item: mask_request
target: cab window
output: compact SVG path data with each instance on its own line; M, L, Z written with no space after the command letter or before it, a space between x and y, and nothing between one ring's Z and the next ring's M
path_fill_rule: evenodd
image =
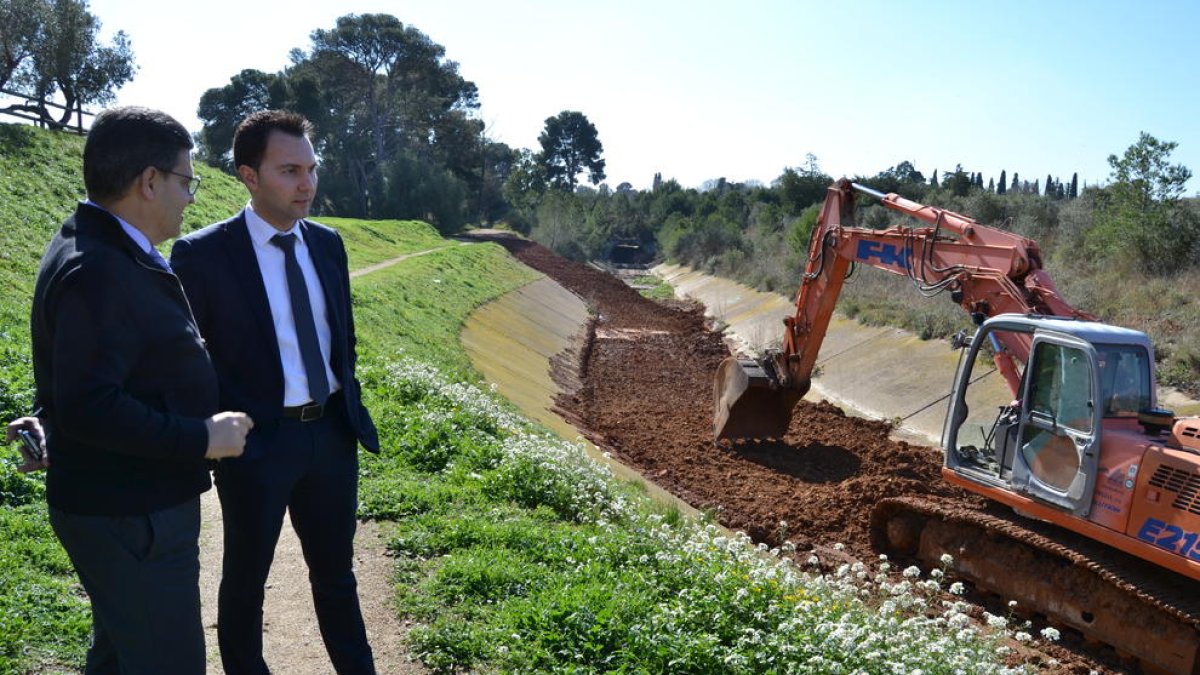
M1103 413L1105 417L1135 417L1139 411L1150 407L1150 370L1149 357L1145 349L1139 346L1126 346L1098 345L1097 349Z
M1085 352L1073 347L1044 342L1037 345L1034 361L1035 366L1029 399L1032 411L1049 416L1058 424L1086 434L1092 432L1092 409L1091 374Z

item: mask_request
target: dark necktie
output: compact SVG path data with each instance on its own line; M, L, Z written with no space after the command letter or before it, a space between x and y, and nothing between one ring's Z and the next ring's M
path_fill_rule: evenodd
M282 250L285 256L285 268L287 283L300 350L309 385L309 392L313 402L322 405L328 397L330 388L321 352L307 286L295 253L296 236L292 234L277 234L269 241Z

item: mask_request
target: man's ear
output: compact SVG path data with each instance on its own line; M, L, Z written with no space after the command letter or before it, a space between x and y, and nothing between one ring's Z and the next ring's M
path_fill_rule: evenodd
M247 188L253 192L258 188L258 173L255 169L247 165L241 165L237 167L237 173L240 179Z
M156 190L161 186L164 176L156 167L148 166L139 174L135 182L134 189L138 191L143 198L147 200L153 200Z

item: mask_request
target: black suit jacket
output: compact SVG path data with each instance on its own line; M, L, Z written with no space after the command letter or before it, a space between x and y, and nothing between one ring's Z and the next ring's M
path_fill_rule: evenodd
M217 380L178 279L158 265L125 234L116 218L101 209L82 203L49 244L41 262L31 312L32 353L36 388L35 413L44 420L51 461L47 476L47 498L50 505L65 512L88 515L140 515L183 503L211 486L204 456L208 443L204 419L217 412Z
M231 219L208 226L174 242L170 263L182 281L218 376L221 409L247 412L256 424L247 440L245 459L265 453L282 412L284 383L282 366L265 287L243 212ZM322 286L330 320L332 341L331 366L342 386L346 415L359 442L370 451L378 451L377 429L361 400L360 387L355 374L356 344L350 294L348 263L343 242L335 230L307 220L299 224Z

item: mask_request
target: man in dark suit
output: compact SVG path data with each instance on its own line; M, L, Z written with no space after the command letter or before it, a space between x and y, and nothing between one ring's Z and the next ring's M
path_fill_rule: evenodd
M347 258L340 236L331 228L306 220L317 186L317 160L309 137L312 127L302 116L282 111L263 111L246 118L235 133L233 153L238 175L251 194L250 204L234 218L209 226L175 242L171 260L184 285L217 372L221 404L247 410L257 422L242 457L219 464L215 476L224 515L224 563L218 603L218 637L226 675L265 675L269 671L261 653L264 589L286 509L289 513L306 558L320 630L335 669L341 674L375 673L358 600L352 561L357 505L357 443L377 452L377 430L362 403L355 373L356 355Z
M36 389L35 414L41 419L49 458L46 489L51 524L72 562L92 603L93 639L86 661L86 674L177 674L204 675L205 651L199 599L199 495L211 486L206 460L240 455L251 420L241 413L218 413L218 382L180 283L153 246L179 234L183 214L198 186L188 154L193 145L186 129L168 115L140 107L108 109L97 116L84 145L83 169L88 198L62 226L45 251L36 283L31 315L32 355Z

